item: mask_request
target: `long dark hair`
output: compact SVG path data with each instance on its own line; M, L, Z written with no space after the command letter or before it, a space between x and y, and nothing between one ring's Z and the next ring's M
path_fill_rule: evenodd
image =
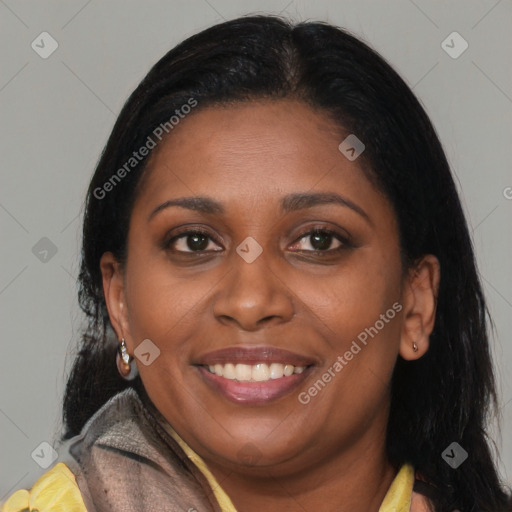
M402 254L406 267L425 254L435 254L440 262L442 275L437 306L436 323L427 355L412 363L399 358L393 373L387 443L388 458L394 465L409 462L438 491L432 501L437 511L463 510L496 512L511 510L509 499L501 486L485 430L489 414L497 403L487 332L488 316L468 229L444 152L428 116L407 85L380 55L346 31L321 22L293 23L273 16L248 16L217 25L192 36L167 53L149 72L123 107L92 178L86 199L80 274L79 302L89 321L67 384L64 405L65 439L78 434L86 422L109 398L129 385L141 390L141 378L128 382L119 377L114 361L116 345L104 301L99 261L103 252L112 251L120 261L124 261L131 210L148 157L143 158L118 180L111 178L147 141L157 127L169 121L176 111L193 99L200 107L265 98L295 98L323 111L346 130L357 135L367 145L363 155L370 177L392 202L398 220ZM469 459L453 470L440 455L454 441L469 453Z

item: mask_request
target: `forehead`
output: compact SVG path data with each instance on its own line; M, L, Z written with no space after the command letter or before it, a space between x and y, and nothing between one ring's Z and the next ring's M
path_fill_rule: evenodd
M287 192L303 192L308 190L348 192L357 195L374 188L357 160L349 161L337 147L347 135L340 126L333 122L325 112L313 109L302 102L289 100L251 102L200 109L185 117L154 150L148 163L140 200L144 204L164 201L171 196L213 195L222 198L238 199L240 203L258 198L268 198L275 194L282 196Z

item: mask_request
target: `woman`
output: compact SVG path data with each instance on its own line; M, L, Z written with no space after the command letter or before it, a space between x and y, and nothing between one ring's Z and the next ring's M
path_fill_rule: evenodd
M276 17L256 16L221 23L188 39L161 58L134 92L121 112L90 184L85 211L79 300L90 322L71 374L64 399L65 440L60 461L29 491L17 491L2 510L131 511L276 510L347 511L512 511L510 498L500 482L485 433L487 412L496 399L487 335L486 308L465 219L443 150L428 117L408 87L379 55L345 31L323 23L292 24Z

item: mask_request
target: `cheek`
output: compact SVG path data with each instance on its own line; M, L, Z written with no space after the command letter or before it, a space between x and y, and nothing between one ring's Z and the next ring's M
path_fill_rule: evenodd
M176 355L179 351L179 344L190 337L197 328L198 322L203 316L202 311L206 306L207 291L215 285L215 278L207 272L191 277L185 277L172 270L169 262L163 257L154 258L139 254L129 260L127 267L126 297L129 315L130 330L135 344L146 338L150 339L158 346L164 346L175 345L172 352Z
M373 250L361 248L357 250L345 265L334 267L331 273L320 277L303 275L295 280L297 293L301 298L306 306L324 326L329 337L340 340L338 345L342 346L379 320L381 314L385 314L400 297L401 281L401 267L398 259ZM392 310L392 317L396 316ZM387 331L390 324L386 324Z
M338 268L331 276L320 279L305 278L300 281L301 293L306 305L314 314L318 327L323 333L328 346L324 361L325 365L319 373L318 378L329 372L335 375L324 391L325 395L314 407L329 409L334 424L347 421L345 405L354 413L351 418L355 421L370 415L385 401L389 391L388 387L398 353L400 338L400 313L401 267L399 258L382 252L360 249L346 266ZM343 405L340 409L333 410L332 403Z
M314 380L326 378L329 382L316 399L312 400L311 407L321 418L328 414L333 437L341 424L346 432L357 432L359 424L370 422L375 412L382 410L389 398L389 385L398 353L401 329L400 318L400 268L389 267L385 273L379 266L364 265L356 271L352 268L350 272L339 274L326 281L321 287L309 286L309 291L303 290L309 307L314 311L317 324L324 334L326 351L323 366Z
M155 258L150 255L139 254L130 259L127 265L126 297L131 339L135 349L142 340L148 339L159 348L159 356L146 367L141 361L137 363L140 375L148 394L159 410L164 411L169 418L173 418L190 406L188 393L183 394L183 389L188 389L186 383L190 365L190 345L197 335L199 323L204 316L205 298L208 287L205 282L205 277L187 278L178 278L164 258Z

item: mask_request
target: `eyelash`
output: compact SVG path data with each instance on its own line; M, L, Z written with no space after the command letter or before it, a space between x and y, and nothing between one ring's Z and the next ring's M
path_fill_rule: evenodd
M331 229L323 227L314 227L301 234L293 243L294 244L309 236L309 237L316 234L323 234L331 236L342 244L335 249L321 250L297 250L292 252L305 253L328 254L336 253L345 249L355 247L350 242L348 238ZM200 228L196 228L192 229L188 228L188 229L177 233L167 241L164 244L164 249L173 251L171 246L179 239L198 234L206 237L218 245L222 245L207 231ZM207 251L203 250L195 251L190 250L188 251L174 251L181 254L203 254L207 252L222 252L220 251Z

